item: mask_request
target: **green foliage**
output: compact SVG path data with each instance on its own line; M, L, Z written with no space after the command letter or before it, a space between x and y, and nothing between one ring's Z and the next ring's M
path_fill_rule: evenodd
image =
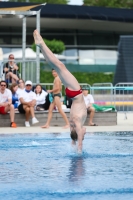
M98 73L91 73L77 72L73 72L75 73L71 73L75 76L79 83L87 83L91 85L94 83L103 83L108 82L113 83L113 80L114 74L110 74ZM46 72L48 71L41 70L40 75L40 82L43 83L52 83L54 78L53 77L51 73L52 72Z
M93 6L99 6L108 7L123 8L133 8L133 0L83 0L84 4L84 5Z
M91 73L81 72L74 72L73 75L75 76L79 83L87 83L91 85L95 83L99 83L110 82L112 83L113 81L113 74L96 73Z
M54 40L56 39L50 40L44 39L45 44L46 44L51 51L56 54L60 54L65 50L65 46L63 42L58 40ZM36 50L36 46L34 42L32 45L32 48L35 52Z
M53 77L51 72L46 72L42 70L40 72L40 82L43 83L53 83L54 78Z
M69 0L44 0L46 1L42 0L29 0L26 2L34 3L38 3L36 4L43 3L56 4L65 4L69 3ZM24 0L17 0L17 2L24 2ZM15 1L16 3L16 0L8 0L12 2Z

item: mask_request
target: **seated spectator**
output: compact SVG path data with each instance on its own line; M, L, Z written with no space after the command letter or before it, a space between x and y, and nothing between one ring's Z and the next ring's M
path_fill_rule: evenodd
M25 81L24 83L23 79L19 79L18 84L18 89L16 91L16 96L18 97L25 89ZM20 105L20 102L18 98L18 103L16 104ZM17 108L16 110L18 110Z
M6 77L5 78L7 83L14 83L18 81L19 79L18 67L14 61L14 55L12 54L10 54L8 60L10 60L6 63L5 64L3 68L3 74L4 72Z
M17 127L16 123L14 121L15 114L14 107L12 103L12 95L10 90L6 88L7 85L5 81L1 81L0 84L0 114L5 114L9 112L10 110L10 118L11 124L10 122L10 127L15 127L13 128Z
M14 109L17 110L18 110L18 93L17 92L18 88L18 84L16 83L12 83L12 84L10 88L10 89L12 93L12 104L14 105Z
M36 99L36 110L39 110L37 111L42 110L48 110L50 105L49 96L49 94L45 91L43 90L41 85L37 84L39 85L36 85L35 89Z
M20 92L18 91L22 92L25 88L25 83L23 79L19 79L18 84L18 88L17 92Z
M25 86L25 90L24 90L18 94L18 98L20 102L18 106L18 109L20 113L25 113L25 118L26 118L25 122L25 126L28 127L30 127L29 119L31 115L32 119L32 124L35 124L39 122L36 118L34 112L34 108L36 104L36 96L34 92L32 90L32 82L30 81L26 81Z
M83 97L86 105L87 111L90 115L89 122L89 126L98 126L94 123L93 122L94 115L95 113L95 109L92 105L94 102L93 96L90 94L88 94L88 90L85 88L82 89L83 95Z

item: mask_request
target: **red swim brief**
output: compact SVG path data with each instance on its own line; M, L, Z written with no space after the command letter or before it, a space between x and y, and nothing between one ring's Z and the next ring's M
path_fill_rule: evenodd
M4 105L3 107L2 105L0 108L0 114L6 114L5 109Z
M67 96L70 98L73 98L78 95L82 93L82 90L81 89L77 91L73 91L68 89L68 88L65 89L66 95Z

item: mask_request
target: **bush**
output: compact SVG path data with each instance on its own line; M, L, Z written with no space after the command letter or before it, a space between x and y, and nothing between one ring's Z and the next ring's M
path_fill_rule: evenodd
M46 44L51 51L56 54L60 54L65 50L65 46L63 42L58 40L52 39L54 40L49 41L51 40L48 40L44 39L45 44ZM32 45L32 49L36 52L36 46L34 42Z
M103 83L108 82L113 83L114 74L112 72L112 74L96 73L91 73L77 72L73 72L75 73L71 73L75 76L79 83L87 83L91 85L95 83ZM43 83L52 83L54 78L53 77L51 72L46 72L48 71L41 70L40 73L40 82Z
M93 73L75 72L73 74L77 79L79 83L87 83L91 85L95 83L102 83L109 82L113 83L113 80L114 74L109 74L99 73L101 72L97 73Z

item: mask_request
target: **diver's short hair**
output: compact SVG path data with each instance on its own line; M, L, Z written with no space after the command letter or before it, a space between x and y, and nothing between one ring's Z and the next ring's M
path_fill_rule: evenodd
M70 134L72 140L77 141L78 140L78 136L75 130L72 130Z

